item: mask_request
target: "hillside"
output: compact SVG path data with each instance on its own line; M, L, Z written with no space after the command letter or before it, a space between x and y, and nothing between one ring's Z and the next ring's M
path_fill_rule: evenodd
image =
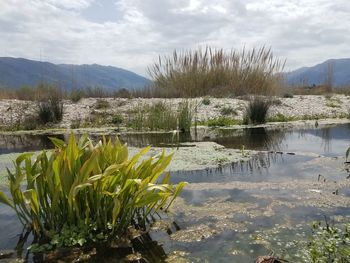
M337 87L346 85L350 85L350 58L343 59L331 59L324 62L311 67L304 67L291 72L285 73L285 79L289 85L320 85L324 84L328 74L328 72L333 72L332 77L333 81L332 82L333 86Z
M103 66L95 64L91 65L52 64L52 63L35 61L21 58L0 57L0 87L13 88L17 88L25 85L34 86L42 81L50 84L54 84L66 89L92 87L101 87L109 90L113 90L122 88L131 89L138 89L150 84L150 80L125 69L109 66Z

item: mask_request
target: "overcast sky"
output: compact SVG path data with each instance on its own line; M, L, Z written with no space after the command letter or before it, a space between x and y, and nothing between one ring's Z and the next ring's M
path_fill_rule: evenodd
M324 61L329 58L339 58L350 57L350 0L170 0L0 0L0 56L20 57L57 63L90 64L95 63L125 68L147 76L146 67L156 59L158 54L171 53L173 49L185 49L208 45L228 49L233 48L271 46L276 56L287 59L286 69L293 69L303 66L310 66Z

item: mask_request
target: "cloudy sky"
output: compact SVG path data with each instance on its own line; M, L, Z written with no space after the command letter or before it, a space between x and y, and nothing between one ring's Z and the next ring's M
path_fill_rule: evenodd
M121 67L146 75L146 67L156 59L158 54L168 54L174 49L185 49L208 45L216 47L240 49L244 46L248 48L265 45L271 46L276 56L287 59L287 70L319 63L329 58L337 58L350 57L350 0L193 0L0 0L0 56L20 57L57 63L89 64L94 63Z

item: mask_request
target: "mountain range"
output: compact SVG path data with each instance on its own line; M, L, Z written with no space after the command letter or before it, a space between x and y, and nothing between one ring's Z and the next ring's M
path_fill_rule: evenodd
M284 74L285 79L287 84L294 86L297 85L307 86L318 85L323 85L328 79L334 87L349 86L350 84L350 58L345 58L343 59L331 59L324 62L311 67L304 67Z
M11 88L18 88L24 85L31 86L36 86L38 83L43 82L60 86L69 90L74 88L97 87L101 87L108 90L115 90L123 88L131 90L140 89L151 84L150 80L133 72L124 69L111 66L104 66L96 64L88 65L56 64L31 60L22 58L0 57L0 87ZM331 79L333 87L346 86L350 85L350 58L342 59L331 59L311 67L303 67L293 71L283 73L286 83L290 86L300 85L304 86L321 85L326 83L324 82Z
M91 87L100 87L109 90L115 90L123 88L131 90L143 88L151 83L150 80L133 72L120 68L109 66L102 66L97 64L87 65L57 64L46 62L35 61L22 58L0 57L0 87L11 88L18 88L24 85L31 86L35 86L41 82L57 85L67 89Z

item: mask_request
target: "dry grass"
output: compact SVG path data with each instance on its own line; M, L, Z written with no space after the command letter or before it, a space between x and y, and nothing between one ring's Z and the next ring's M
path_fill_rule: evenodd
M159 57L158 61L148 68L149 74L154 80L154 85L156 89L163 92L168 96L194 97L207 95L222 96L233 95L237 96L247 94L252 94L267 95L276 94L280 86L280 77L278 72L281 72L284 66L284 62L274 58L271 49L262 48L249 50L244 49L239 52L234 50L228 51L206 47L205 49L189 50L180 52L175 50L171 56Z

